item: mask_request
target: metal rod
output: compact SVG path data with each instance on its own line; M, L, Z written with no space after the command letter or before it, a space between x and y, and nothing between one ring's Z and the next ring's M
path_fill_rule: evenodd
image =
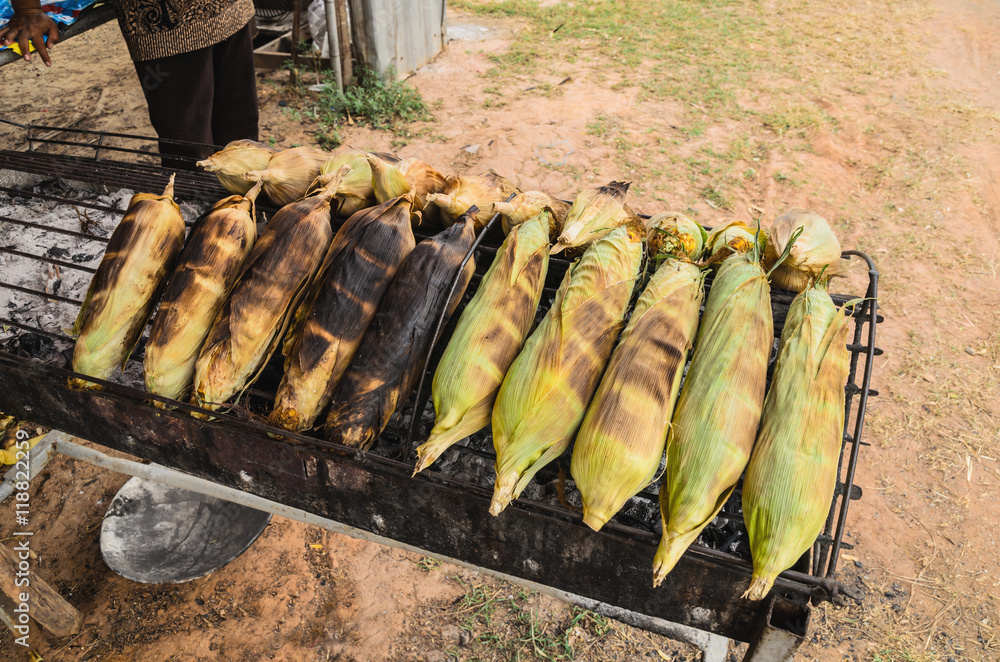
M103 144L103 138L106 136L101 136L97 142L88 143L84 143L62 140L43 138L34 138L33 141L39 143L95 149L95 153L94 160L100 160L98 155L101 150L148 156L153 159L158 158L158 154L154 154L147 150L121 147ZM200 160L196 157L180 155L170 155L170 158L178 161L193 162Z
M501 213L495 213L476 238L461 263L452 282L450 289L438 318L434 333L429 344L424 364L414 400L414 407L407 436L406 450L411 450L416 428L421 416L424 406L422 398L427 369L430 364L432 355L443 328L445 319L448 315L448 310L465 268L482 240L500 217ZM466 211L465 215L474 214L479 210L474 205ZM505 202L510 202L517 194L511 194ZM474 217L466 222L475 222Z
M12 290L52 300L75 305L83 305L81 301L42 291L34 290L2 281L0 281L0 289L6 288Z
M35 255L9 248L4 247L0 247L0 253L5 253L25 258L49 263L75 270L77 270L93 274L97 271L95 269L48 257Z
M0 186L0 191L6 192L16 196L35 198L59 202L75 206L88 208L118 214L124 213L124 210L82 201L74 200L67 198L45 194L32 192L14 188ZM13 219L4 219L8 221Z
M72 342L73 339L63 334L58 334L36 327L29 326L6 318L0 318L0 326L10 326L51 338L55 340Z
M59 228L2 216L0 216L0 221L15 224L22 226L74 237L86 240L91 240L106 243L110 240L106 237L101 237L84 233Z

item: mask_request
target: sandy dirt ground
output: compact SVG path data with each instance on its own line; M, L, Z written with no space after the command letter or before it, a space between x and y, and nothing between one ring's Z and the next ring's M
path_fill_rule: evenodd
M434 120L410 125L403 135L345 126L346 145L421 158L444 171L463 173L493 168L521 186L568 198L587 185L632 178L636 207L647 214L678 207L709 224L729 215L770 220L792 205L814 209L833 221L844 245L870 252L882 273L881 305L888 322L878 329L884 354L877 366L866 438L857 478L865 497L852 505L840 578L867 593L861 605L816 607L811 639L799 656L805 660L939 661L1000 659L1000 566L998 498L1000 491L1000 288L998 284L1000 213L1000 5L976 0L849 4L852 30L826 36L843 41L846 61L858 44L885 50L884 72L832 77L826 91L807 100L827 120L784 132L771 120L748 131L742 119L702 120L688 102L646 96L642 86L607 73L600 55L582 57L575 67L539 67L505 78L502 96L490 93L492 69L526 26L521 20L450 13L451 25L473 25L474 40L452 41L445 52L409 80L430 105ZM468 571L276 518L249 552L210 577L178 586L140 586L114 575L101 561L97 538L102 515L125 478L60 458L31 487L37 522L37 570L87 616L80 636L58 640L38 630L32 641L45 660L411 660L538 659L527 645L518 656L469 646L463 627L474 603L492 595L511 642L518 637L516 614L528 608L573 639L577 659L698 659L696 650L625 627L593 621L546 596L517 596L516 589ZM35 64L0 68L4 117L151 135L138 82L116 26L109 25L56 47L51 70ZM286 72L273 72L260 77L261 133L283 147L314 142L314 128L301 114L308 104L288 91ZM698 154L730 150L735 135L749 135L750 150L735 157L732 171L742 173L724 202L703 193L714 175L698 171ZM797 84L774 70L739 99L756 116L773 117L781 108L790 112L783 92ZM28 659L6 632L0 634L0 659ZM891 30L865 16L899 14ZM865 273L853 268L844 288L857 288ZM0 537L11 529L3 519Z

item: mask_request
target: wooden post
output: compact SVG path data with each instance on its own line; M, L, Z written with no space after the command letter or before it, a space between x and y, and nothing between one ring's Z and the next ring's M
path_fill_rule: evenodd
M353 67L351 57L351 35L348 20L348 15L347 0L336 0L336 9L343 83L345 87L351 83L353 74Z
M15 611L20 604L26 601L29 617L54 635L61 637L79 633L83 619L82 614L65 600L58 592L31 570L26 574L27 586L19 586L17 579L26 579L19 565L24 559L20 559L20 552L16 552L4 544L0 544L0 594L0 617L8 626L19 625L19 613ZM22 593L28 595L28 600L24 601L20 599Z

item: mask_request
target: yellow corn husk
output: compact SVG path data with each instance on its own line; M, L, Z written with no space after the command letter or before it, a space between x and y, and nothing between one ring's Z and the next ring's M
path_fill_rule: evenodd
M660 584L687 548L724 505L747 464L760 419L765 388L767 367L773 342L773 326L767 278L759 263L759 252L754 250L749 253L732 255L719 268L708 296L693 355L668 433L666 452L666 466L660 492L660 500L663 535L654 562L654 585Z
M246 173L266 168L269 160L276 152L273 148L253 140L240 139L229 143L221 150L213 154L204 160L197 162L198 167L215 174L223 187L232 194L245 195L253 186L253 182L247 181L244 176Z
M709 232L706 241L706 254L705 263L714 265L719 263L736 253L746 253L756 247L759 254L763 255L767 245L767 234L761 229L757 227L750 227L746 222L734 219L725 221Z
M557 242L551 249L551 253L555 254L568 248L584 247L606 235L610 231L622 226L627 226L635 242L644 237L646 232L641 220L624 201L630 184L626 182L610 182L608 185L585 190L578 195L568 213Z
M805 209L793 208L775 220L770 231L770 239L764 261L766 269L774 264L792 240L796 232L801 228L802 232L794 241L785 260L772 271L770 279L773 287L799 292L822 274L826 277L838 275L841 271L841 244L827 221L816 213Z
M419 225L427 218L436 214L435 209L428 201L428 197L442 190L445 182L445 176L424 162L414 159L406 159L395 164L389 163L370 154L369 161L372 173L372 183L376 199L381 203L406 195L411 192L411 214L414 225Z
M306 292L324 257L333 237L330 221L332 200L339 181L335 179L317 195L284 206L272 217L247 260L230 295L216 317L196 362L193 401L204 408L216 409L251 384L270 358L289 325L298 304ZM346 174L348 166L343 166L341 173Z
M680 387L684 367L698 327L699 313L704 296L702 271L689 260L668 259L659 266L640 298L589 407L575 442L570 470L582 497L585 524L598 531L626 502L654 479L664 453L668 429Z
M436 420L428 440L417 449L418 459L414 473L427 468L448 448L460 440L489 425L495 399L504 377L522 347L535 318L548 266L550 212L543 211L530 221L515 227L505 240L474 296L463 313L435 372L432 389Z
M173 199L174 175L170 179L162 195L143 193L133 196L127 211L110 238L105 254L91 282L73 329L73 335L77 338L73 358L74 371L102 379L109 377L117 365L124 365L136 344L177 260L184 242L185 226L178 206ZM94 385L84 380L70 379L70 386L87 387Z
M653 215L645 222L646 228L647 249L651 258L655 259L659 257L670 256L692 260L697 260L704 250L708 239L708 234L702 226L687 216L679 212L667 212Z
M581 423L624 322L623 318L642 262L642 242L633 241L626 228L618 228L591 245L580 260L568 270L549 311L515 360L504 379L496 400L492 416L492 429L496 454L496 481L490 512L497 515L520 494L537 471L560 455L568 447Z
M414 249L415 241L410 224L410 201L404 196L354 214L341 228L333 240L316 280L310 298L302 304L296 317L303 320L302 330L289 334L285 346L285 372L277 392L271 423L292 430L303 430L309 428L329 402L332 392L345 372L402 260Z
M154 319L145 351L144 372L146 389L152 393L174 399L182 398L192 387L196 362L203 343L215 318L229 294L256 240L256 223L254 203L262 185L258 182L245 196L231 196L216 203L194 228L166 288L158 311Z
M789 308L770 387L765 401L760 428L743 484L742 497L744 518L749 536L754 567L752 583L743 597L758 601L765 597L779 573L791 567L812 545L821 531L830 509L837 478L838 463L842 445L845 410L845 388L850 366L850 355L847 349L849 322L843 311L837 309L823 285L812 285L798 295Z
M458 305L475 269L474 258L470 258L459 275L459 268L475 239L473 220L467 217L459 223L418 244L401 264L357 350L349 368L332 394L332 404L325 428L327 439L350 446L367 449L382 432L399 404L406 400L424 369L426 356L434 335L438 318L444 308L446 322ZM452 298L448 301L451 285L458 275L458 285Z
M504 235L509 234L514 227L530 220L546 209L550 212L549 238L553 241L560 234L568 212L570 205L545 193L537 191L527 191L516 195L510 202L495 202L485 210L489 218L499 212L502 216L501 222Z
M335 196L337 213L342 216L349 216L360 210L373 206L377 203L372 183L372 172L368 160L369 154L361 151L349 150L335 155L326 160L320 167L320 173L310 186L310 189L323 189L336 177L344 165L350 166L350 170L342 179Z
M303 198L320 172L321 167L331 156L328 152L311 146L301 146L280 151L272 156L264 169L247 172L244 176L245 180L252 183L262 180L264 193L276 204L284 206Z
M492 203L506 201L511 195L521 192L516 186L494 171L490 170L478 176L448 176L442 192L428 196L428 202L440 207L443 223L447 226L453 223L472 206L476 206L478 210L475 215L477 230L482 229L494 214L489 210Z

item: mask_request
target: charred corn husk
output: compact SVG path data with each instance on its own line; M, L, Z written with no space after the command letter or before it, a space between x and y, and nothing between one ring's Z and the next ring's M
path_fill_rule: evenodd
M123 365L137 342L177 260L184 242L185 226L179 208L172 198L174 179L172 175L162 195L143 193L133 196L127 211L110 238L104 257L91 282L73 329L73 335L77 338L73 358L74 371L106 380L118 365ZM70 379L71 386L87 386L92 384L83 380Z
M372 172L368 160L369 154L359 151L349 150L335 155L326 160L320 168L320 173L311 185L310 189L322 189L334 179L345 164L351 167L350 171L343 177L335 195L335 212L342 216L349 216L360 210L377 204L372 184Z
M470 259L462 273L450 305L447 298L452 283L475 238L474 225L470 218L422 242L403 260L355 354L353 361L333 393L331 411L326 420L326 435L330 440L354 447L368 448L383 430L398 405L408 397L424 367L427 351L436 329L436 322L443 308L448 304L447 316L454 312L474 271L474 260Z
M446 226L452 224L473 205L478 208L475 218L477 229L483 228L494 214L490 207L493 203L506 201L511 195L520 192L518 188L496 172L491 170L477 176L448 176L442 192L428 196L428 201L440 208L443 222Z
M793 208L775 220L770 231L770 239L765 257L765 267L772 265L791 243L787 258L771 272L770 280L774 287L800 292L811 282L822 274L826 277L837 275L840 271L841 245L827 221L816 213L805 209ZM801 227L801 234L794 236Z
M199 167L216 175L220 183L227 191L239 195L246 194L253 186L253 182L247 181L244 176L246 173L266 168L269 160L276 152L273 148L252 140L241 139L231 142L222 150L197 163Z
M684 367L698 327L700 307L704 296L702 270L688 259L669 258L659 266L641 295L592 401L576 438L570 470L582 497L585 524L598 531L632 497L653 480L660 465ZM684 255L688 249L679 242L677 250ZM696 259L700 256L695 251L690 257Z
M560 455L569 445L582 421L620 330L624 325L623 319L642 261L642 243L631 239L626 228L619 228L591 245L580 260L568 270L549 311L537 329L531 335L504 378L492 413L492 429L496 454L496 481L490 512L496 516L520 494L538 470Z
M850 365L850 355L846 347L849 328L848 319L842 310L838 310L822 285L810 285L791 304L782 334L771 384L765 401L760 428L743 484L742 497L744 518L749 536L754 567L752 583L744 596L757 601L765 597L779 573L791 567L811 546L821 531L828 515L837 479L838 462L842 444L845 409L845 387Z
M320 173L321 166L330 158L329 152L310 146L301 146L278 152L271 157L264 169L246 172L244 179L252 184L258 181L263 181L263 191L274 203L283 206L298 200L304 196L312 183Z
M335 179L319 194L282 207L271 219L251 252L231 293L216 317L201 350L195 368L194 403L214 410L250 385L273 353L290 322L296 307L306 292L326 253L333 236L330 220L332 199L338 183Z
M671 257L697 260L704 250L708 237L707 231L699 224L682 213L676 212L665 212L651 217L645 222L646 228L647 248L650 256L654 258L661 257Z
M302 328L291 334L285 344L285 370L270 419L273 424L293 430L309 429L329 402L333 390L344 374L401 262L414 249L415 241L410 224L410 200L400 197L354 214L338 231L312 288L313 293L301 306L297 317L303 320Z
M636 241L645 236L646 231L640 219L624 201L630 184L625 182L612 182L607 185L582 191L574 201L568 213L557 243L551 248L551 253L555 254L566 249L587 246L617 227L626 226Z
M505 235L510 233L513 227L528 221L547 209L551 212L550 217L549 233L550 240L554 240L560 233L570 205L545 193L537 191L528 191L523 193L519 193L509 202L495 202L486 210L489 217L496 213L500 213L502 226Z
M701 531L716 515L726 501L747 464L760 419L765 387L767 367L773 341L773 327L767 278L759 263L759 251L753 251L728 257L719 268L708 296L693 355L669 430L666 449L666 466L660 491L660 501L663 535L654 562L654 585L658 585Z
M445 176L424 162L414 159L406 159L395 164L391 164L371 154L369 161L372 172L372 181L375 197L380 203L411 193L411 216L415 225L419 225L427 217L436 215L436 207L429 205L428 196L441 191L445 184Z
M163 298L151 328L145 352L144 371L146 389L152 393L174 399L182 398L192 387L196 362L202 345L216 316L229 294L256 240L256 224L254 202L261 186L260 182L244 196L231 196L216 203L194 228L164 292Z
M436 420L428 440L417 449L418 458L415 473L429 466L448 448L456 442L489 425L495 398L505 375L523 345L534 320L544 284L548 261L550 212L543 211L530 221L515 227L504 242L474 296L465 309L435 372L432 389Z

